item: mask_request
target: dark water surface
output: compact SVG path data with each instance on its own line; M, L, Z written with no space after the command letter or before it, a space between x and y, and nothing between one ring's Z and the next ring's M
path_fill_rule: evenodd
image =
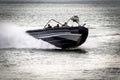
M0 80L120 80L120 5L118 4L0 4ZM29 29L42 28L48 20L52 18L56 19L61 22L63 22L73 15L77 15L80 16L80 20L81 24L86 23L88 24L85 26L89 28L89 35L87 40L83 45L78 47L79 48L68 50L61 50L45 42L37 40L25 33L25 31Z

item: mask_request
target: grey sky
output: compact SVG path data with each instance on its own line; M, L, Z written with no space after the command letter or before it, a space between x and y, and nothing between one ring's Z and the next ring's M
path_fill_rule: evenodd
M120 0L0 0L0 2L8 2L6 1L11 2L72 2L85 1L120 1Z

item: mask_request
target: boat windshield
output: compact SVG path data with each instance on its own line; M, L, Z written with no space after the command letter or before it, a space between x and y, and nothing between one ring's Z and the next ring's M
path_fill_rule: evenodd
M78 24L76 25L78 26L80 26L79 21L79 17L78 16L74 16L70 18L69 17L68 21L63 24L59 22L54 19L49 20L45 26L44 25L45 30L47 27L47 29L50 28L55 28L68 27L74 27L75 25L73 26L72 24L71 26L67 24L71 21ZM51 26L53 25L49 23L52 21L53 21L57 23L55 26ZM83 26L85 26L84 24Z

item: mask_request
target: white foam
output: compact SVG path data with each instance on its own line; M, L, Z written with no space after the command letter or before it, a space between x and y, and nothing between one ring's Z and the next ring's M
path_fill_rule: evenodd
M26 28L25 27L21 27L10 23L7 23L3 22L5 23L0 23L0 48L51 48L55 47L41 40L38 40L34 38L28 34L26 32Z

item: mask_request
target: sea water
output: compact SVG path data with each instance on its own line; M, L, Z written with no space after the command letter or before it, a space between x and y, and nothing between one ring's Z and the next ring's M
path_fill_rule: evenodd
M96 4L89 3L87 4L0 4L0 80L120 80L120 4ZM34 39L34 38L26 33L27 30L36 29L40 29L44 28L44 26L50 19L54 19L62 23L64 23L68 19L74 15L78 15L80 18L80 24L83 25L84 23L88 24L86 26L89 30L89 34L87 39L85 43L77 48L68 50L61 50L50 44L41 40Z

